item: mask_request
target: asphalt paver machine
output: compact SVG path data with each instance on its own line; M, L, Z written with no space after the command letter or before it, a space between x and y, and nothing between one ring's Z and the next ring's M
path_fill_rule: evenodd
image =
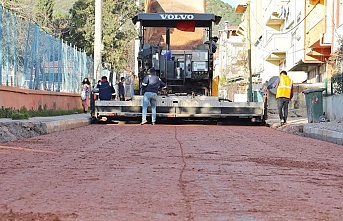
M158 76L167 84L167 88L159 91L157 102L157 120L165 118L181 120L203 120L224 121L230 119L249 119L253 122L264 123L264 111L265 106L263 102L232 102L222 99L213 92L213 56L216 51L216 45L217 37L212 36L212 25L220 22L221 17L213 14L203 13L140 13L132 19L134 24L139 24L139 39L138 58L138 75L139 89L135 95L127 101L116 101L118 100L105 101L92 99L92 116L94 121L99 121L103 119L110 120L127 120L135 118L140 120L143 95L142 96L141 82L150 68L155 68ZM201 42L194 41L195 45L190 45L189 41L185 41L188 45L178 45L177 49L172 49L171 34L176 31L192 32L196 29L201 29ZM150 40L157 36L157 43ZM152 113L149 108L148 113ZM186 38L184 34L181 37Z

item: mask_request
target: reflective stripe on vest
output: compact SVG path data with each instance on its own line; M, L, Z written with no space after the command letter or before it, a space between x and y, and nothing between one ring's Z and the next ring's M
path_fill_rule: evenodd
M276 98L283 97L290 98L291 94L292 86L292 80L286 75L282 75L279 77L280 81L279 84L277 88Z

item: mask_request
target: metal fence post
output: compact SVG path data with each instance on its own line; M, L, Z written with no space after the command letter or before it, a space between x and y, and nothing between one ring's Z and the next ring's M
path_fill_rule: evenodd
M3 59L3 49L2 51L3 45L3 18L2 20L3 14L3 10L1 6L0 9L0 85L2 85L2 75Z
M28 59L29 47L29 41L31 29L31 17L30 20L28 24L28 28L26 40L25 54L24 59L23 76L23 80L25 81L27 79L28 73L28 61L29 57ZM23 85L25 82L22 82Z
M57 84L57 90L55 90L59 92L61 88L61 82L62 66L62 44L61 40L59 40L58 45L58 67Z
M10 15L9 10L6 10L5 14L6 20L6 39L5 56L5 62L6 80L6 86L9 86L9 65L10 47L10 24Z
M39 90L40 74L40 64L39 51L40 35L40 31L38 26L35 26L35 32L36 30L35 39L35 43L36 47L34 53L35 51L35 76L34 80L35 84L34 88L35 90Z
M13 19L13 52L13 68L14 68L13 72L13 76L14 86L18 86L18 78L17 73L18 69L17 58L17 19L16 14L14 14Z

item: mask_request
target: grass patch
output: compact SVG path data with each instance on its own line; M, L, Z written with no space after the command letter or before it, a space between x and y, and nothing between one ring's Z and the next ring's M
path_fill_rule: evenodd
M54 116L69 115L77 113L83 113L83 109L62 110L48 110L45 105L44 107L40 106L39 105L38 110L29 110L28 111L26 107L23 107L18 110L17 110L13 108L7 108L2 106L0 109L0 118L11 118L17 120L24 119L28 119L31 117L41 117Z

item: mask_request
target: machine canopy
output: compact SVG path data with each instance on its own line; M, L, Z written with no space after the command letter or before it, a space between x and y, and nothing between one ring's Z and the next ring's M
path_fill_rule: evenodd
M145 27L162 27L177 28L179 23L186 22L190 22L197 27L212 27L212 21L217 25L221 20L221 16L217 16L213 14L201 13L140 13L135 16L132 20L135 25L138 21L142 23L140 24Z

